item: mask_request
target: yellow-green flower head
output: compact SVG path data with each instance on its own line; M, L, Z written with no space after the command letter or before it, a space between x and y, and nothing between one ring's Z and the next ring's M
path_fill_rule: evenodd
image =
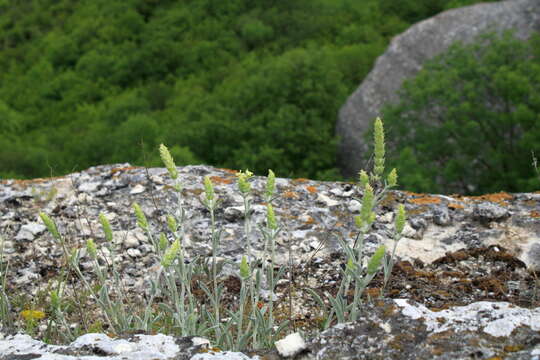
M53 309L57 309L60 305L60 299L61 295L59 290L51 290L50 293L50 298L51 306Z
M164 250L167 248L168 244L168 240L165 235L164 233L160 233L159 244L159 249L163 251Z
M349 271L353 272L355 271L357 267L354 263L352 258L350 256L346 265L346 267Z
M246 169L245 173L241 171L236 174L238 178L238 186L241 193L246 194L251 190L251 185L248 181L253 175L253 173Z
M365 185L362 203L362 207L360 212L360 216L361 216L363 221L366 222L370 219L372 211L374 204L374 196L373 189L369 183Z
M109 222L106 217L103 213L100 213L99 216L99 220L101 224L107 241L110 242L112 241L113 237L112 230Z
M267 203L267 225L269 229L276 230L278 227L274 211L272 205L269 203Z
M58 240L61 240L61 237L57 229L57 227L53 220L51 220L48 216L48 215L43 212L40 212L39 215L42 220L46 226L48 230L53 236L55 238Z
M371 275L372 274L376 273L380 265L385 254L386 249L384 245L381 245L375 252L368 262L367 271L367 273Z
M173 232L173 233L177 231L177 224L176 220L171 214L167 215L167 224L170 231Z
M168 268L172 263L176 257L180 248L180 244L179 239L176 239L173 243L166 251L161 262L161 264L164 268Z
M138 203L134 203L133 206L134 211L136 216L138 225L141 229L146 230L148 230L148 223L146 218L143 212Z
M86 247L87 251L91 258L95 260L97 257L97 249L93 239L88 239L86 243Z
M159 149L160 155L160 156L168 171L172 179L176 180L178 177L178 172L176 166L172 157L168 149L165 145L161 144L160 145Z
M354 217L354 221L356 226L360 229L363 227L363 220L361 216L359 215L358 215Z
M387 178L388 186L393 187L397 185L397 180L398 178L397 171L394 167L389 174Z
M240 275L242 279L245 279L249 277L250 275L250 267L246 257L245 254L242 258L240 266Z
M374 173L377 178L382 175L384 171L384 164L385 158L384 160L385 153L384 132L382 120L378 116L375 121L374 130L374 162Z
M365 188L365 187L369 182L369 177L366 171L362 170L359 173L359 184L361 188Z
M275 175L273 171L269 169L268 172L266 188L266 190L265 194L268 199L271 199L274 194L276 188L275 181Z
M214 190L212 182L209 176L205 176L204 181L204 183L205 193L207 201L211 201L214 199L215 193L214 195Z
M405 208L403 204L400 204L398 208L398 212L396 217L395 224L396 233L401 234L404 228L406 221L406 215Z

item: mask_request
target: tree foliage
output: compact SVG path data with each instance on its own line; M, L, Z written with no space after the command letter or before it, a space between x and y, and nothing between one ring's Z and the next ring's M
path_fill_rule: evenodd
M160 165L156 144L167 142L179 165L198 163L251 169L264 174L269 167L282 175L325 179L336 178L334 125L340 106L369 71L376 57L383 52L390 38L410 25L410 12L388 7L377 0L184 0L27 0L23 1L0 1L0 147L0 177L35 177L61 174L99 164L128 161L138 165ZM417 14L427 17L442 9L430 8Z
M399 104L387 107L384 113L385 124L389 130L389 145L401 155L396 162L403 171L400 181L406 188L415 191L446 193L469 193L507 191L530 191L538 189L538 177L533 168L531 152L540 154L540 36L535 35L528 41L517 40L509 32L501 36L493 34L480 37L476 42L468 45L456 44L445 53L429 63L414 79L404 84Z

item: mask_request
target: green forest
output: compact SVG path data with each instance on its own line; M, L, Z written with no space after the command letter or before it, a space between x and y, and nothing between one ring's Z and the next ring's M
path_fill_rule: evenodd
M281 177L305 177L323 180L337 180L335 122L339 109L370 70L376 58L383 53L392 37L402 32L412 24L447 9L480 2L469 0L226 0L30 0L20 1L0 0L0 178L30 178L64 174L100 164L129 162L135 165L160 166L158 146L162 142L169 147L178 165L204 164L237 169L248 168L257 174L265 174L270 167Z

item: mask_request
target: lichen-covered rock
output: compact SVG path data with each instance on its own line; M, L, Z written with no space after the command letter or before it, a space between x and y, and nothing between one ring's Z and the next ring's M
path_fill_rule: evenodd
M404 80L411 78L420 70L426 61L441 53L456 41L468 42L483 32L515 29L515 36L522 39L529 37L532 32L540 30L540 0L509 0L492 3L483 3L446 11L438 15L413 25L406 31L393 39L384 54L379 57L370 73L365 78L360 86L348 99L341 109L335 132L341 137L340 150L340 168L345 176L354 177L363 166L359 154L366 153L367 147L363 136L376 117L381 115L380 111L384 103L395 103L398 99L398 92Z
M387 292L424 299L424 303L407 306L400 300L387 299L396 311L385 316L395 316L392 327L385 325L386 317L380 315L381 324L368 331L360 321L352 325L339 325L310 343L303 355L318 359L330 359L327 354L341 354L344 359L362 346L370 346L374 357L393 358L393 345L433 358L460 358L455 349L460 334L471 342L463 351L482 351L487 348L496 355L499 348L486 334L481 334L482 341L474 345L472 334L492 326L482 321L498 311L494 306L519 317L521 326L511 333L499 336L509 358L523 354L534 356L533 342L525 342L525 336L533 336L539 313L519 306L469 304L468 330L461 328L450 317L441 322L453 325L438 334L427 319L437 319L461 312L446 301L466 287L471 299L499 299L516 298L515 303L530 303L535 294L529 271L540 270L540 194L512 194L502 193L479 196L452 196L417 194L393 190L381 201L371 233L365 239L365 251L368 256L382 243L392 250L395 213L398 204L404 204L409 217L397 249L394 276L400 279ZM62 247L45 229L37 213L44 211L55 221L67 244L81 249L81 267L87 277L95 277L89 257L84 250L86 240L92 238L99 247L106 241L97 216L102 212L110 221L117 250L114 262L128 291L135 297L147 293L149 280L154 279L160 265L150 241L136 224L131 204L138 202L148 219L153 234L168 233L166 215L177 211L178 198L165 168L144 169L123 164L94 167L84 171L56 178L46 179L0 181L0 233L3 239L5 261L10 262L7 278L8 293L25 293L34 295L60 274L63 258ZM279 178L273 206L279 223L284 229L278 236L276 247L276 266L296 266L296 287L291 313L305 323L317 318L317 308L304 288L308 286L322 293L336 288L342 262L337 236L351 243L357 238L354 217L360 209L353 197L362 198L355 184ZM220 264L226 259L239 263L245 251L243 201L238 191L235 171L204 166L188 166L177 169L183 186L181 201L186 217L186 233L182 243L188 260L196 255L207 256L211 253L209 213L202 204L204 176L210 176L221 203L216 212L217 225L222 230ZM266 208L264 204L265 177L255 176L250 180L253 190L252 219L254 224L266 224ZM261 254L265 246L259 227L253 225L250 237L255 255ZM286 298L291 278L287 276L280 281L276 294L265 294L276 299ZM380 308L371 306L362 314L371 321L380 321L367 315ZM224 267L225 275L237 276L237 267ZM104 265L111 253L104 251L98 255ZM279 359L277 352L264 353L267 359ZM224 359L241 359L240 355L220 355ZM425 264L423 269L413 268L416 263ZM420 286L407 293L414 283ZM380 289L372 289L374 298ZM500 323L509 330L509 322ZM404 329L398 337L395 329ZM422 339L428 341L427 345L420 345ZM316 358L317 353L328 357Z
M404 360L453 359L538 359L540 355L540 309L532 310L515 308L506 303L479 302L466 306L435 312L428 310L423 306L404 299L399 299L392 302L378 301L364 306L362 314L358 320L352 323L339 324L315 337L308 344L311 353L306 358L312 360L357 359L399 359Z
M29 359L68 360L179 360L201 360L205 359L224 360L248 360L251 358L239 353L225 353L221 356L212 357L208 355L209 341L203 338L195 337L188 337L176 338L160 334L156 335L135 335L124 338L113 339L104 334L90 333L79 337L69 345L50 345L34 340L30 336L20 334L5 337L0 333L0 360Z

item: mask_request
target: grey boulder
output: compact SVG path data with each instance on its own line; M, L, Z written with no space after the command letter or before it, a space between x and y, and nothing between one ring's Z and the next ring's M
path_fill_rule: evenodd
M526 39L535 31L540 31L540 0L509 0L495 3L485 3L449 10L414 25L393 39L384 54L378 58L372 70L360 85L341 108L336 126L336 134L341 138L339 152L339 165L343 175L349 177L356 176L357 172L366 165L362 163L367 157L368 147L364 136L374 119L379 116L382 108L387 103L396 103L399 99L398 92L404 80L412 78L422 67L425 62L440 54L456 41L469 42L482 33L493 31L515 30L515 36L521 39Z

